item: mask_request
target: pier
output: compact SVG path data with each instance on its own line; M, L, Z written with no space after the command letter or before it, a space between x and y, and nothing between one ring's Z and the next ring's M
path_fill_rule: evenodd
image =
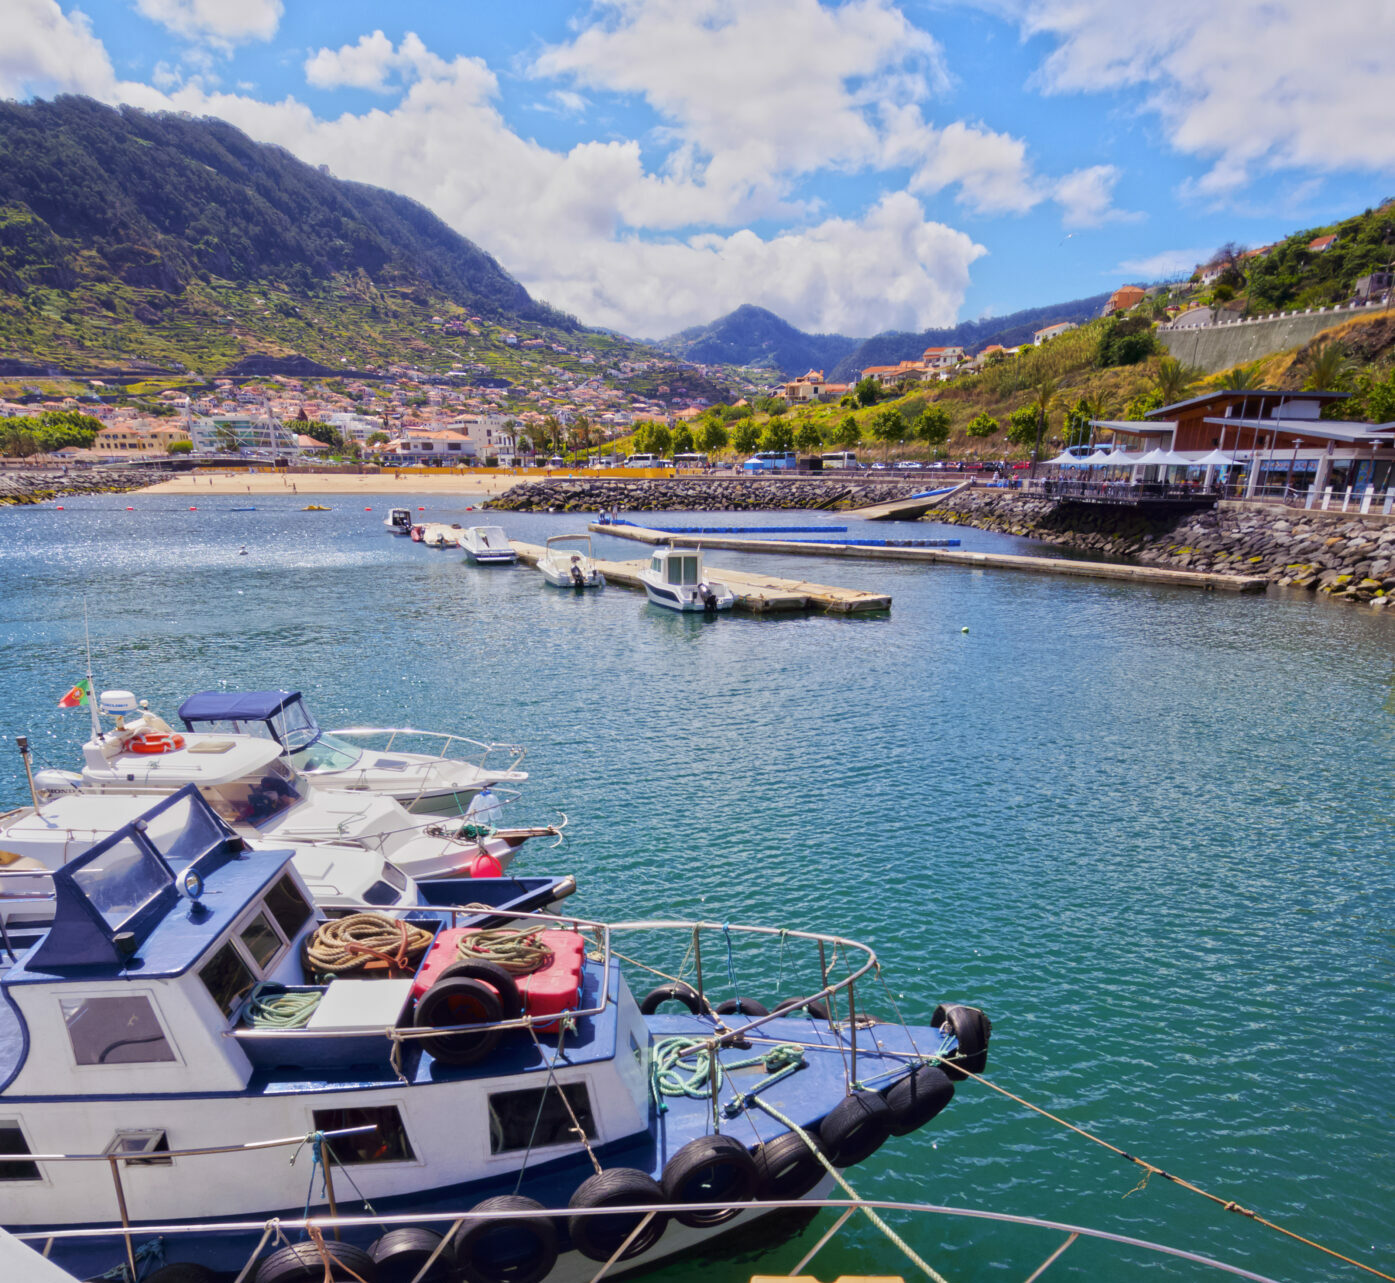
M889 594L877 594L798 580L793 580L709 565L713 578L729 586L736 596L735 609L752 613L791 612L817 609L832 614L883 612L890 609L892 599ZM644 591L638 572L647 566L646 560L616 562L596 559L594 563L610 584ZM544 546L510 540L520 560L533 566L545 551ZM617 532L613 527L593 525L592 530ZM667 542L666 536L643 541L657 543Z
M1013 570L1087 578L1120 580L1159 585L1241 593L1263 593L1269 584L1267 578L1167 569L1151 566L911 546L881 546L858 542L838 543L735 537L670 535L640 526L615 526L593 523L589 530L645 543L794 555L899 560ZM737 572L721 572L735 586Z

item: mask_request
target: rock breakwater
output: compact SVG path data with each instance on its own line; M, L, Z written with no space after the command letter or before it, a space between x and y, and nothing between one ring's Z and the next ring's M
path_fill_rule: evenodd
M865 482L843 479L769 478L729 478L616 479L557 478L521 483L485 505L491 509L513 511L682 511L846 509L907 497L924 488L925 483Z
M107 493L125 493L146 487L160 478L147 471L120 469L107 470L85 469L80 471L26 470L0 472L0 505L17 505L34 504L54 499L79 495Z
M925 520L964 525L1036 539L1100 556L1169 568L1265 578L1279 586L1313 590L1383 610L1395 597L1395 524L1378 518L1316 513L1298 509L1225 509L1194 511L1184 517L1150 520L1134 510L1066 505L1013 492L964 491L928 513Z

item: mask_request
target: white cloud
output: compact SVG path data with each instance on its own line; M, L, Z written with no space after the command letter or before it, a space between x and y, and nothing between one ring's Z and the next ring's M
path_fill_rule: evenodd
M408 32L397 48L380 29L362 37L356 44L341 46L337 51L322 47L304 63L307 82L320 89L349 87L389 93L394 87L391 81L404 82L427 76L442 76L448 72L449 63L431 52L414 32ZM470 60L483 69L484 64L478 60Z
M1116 209L1113 205L1113 189L1122 175L1116 166L1102 164L1078 170L1064 176L1054 184L1053 197L1062 207L1064 226L1077 228L1098 226L1106 222L1133 221L1140 215Z
M1189 275L1197 265L1206 262L1214 252L1214 247L1206 249L1178 249L1161 251L1145 257L1121 261L1116 270L1119 274L1147 281L1154 281L1184 273Z
M910 179L911 191L933 193L958 182L960 188L960 202L980 212L1024 213L1039 203L1044 195L1027 158L1025 142L1012 136L956 121L939 130L927 125L906 131L910 153L921 158Z
M1057 43L1040 70L1041 85L1055 92L1105 92L1134 86L1144 91L1146 108L1160 115L1172 145L1179 151L1209 159L1213 167L1188 189L1208 198L1229 195L1258 171L1285 169L1387 171L1395 168L1395 100L1389 90L1395 74L1395 7L1386 0L1346 0L1319 6L1307 0L1178 0L1166 6L1121 4L1113 0L985 0L991 6L1016 16L1025 35L1045 35Z
M7 0L0 50L0 98L18 98L30 93L88 92L107 97L117 81L104 45L92 32L85 16L78 12L66 16L55 0Z
M137 0L137 9L145 16L183 37L220 44L233 44L249 40L269 40L277 31L283 11L283 0Z

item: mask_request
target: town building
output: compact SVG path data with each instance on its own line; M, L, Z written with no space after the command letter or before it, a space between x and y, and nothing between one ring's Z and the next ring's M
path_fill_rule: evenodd
M1139 304L1146 296L1146 292L1143 288L1133 285L1124 285L1114 291L1106 304L1103 315L1107 316L1117 312L1126 312Z
M1060 322L1035 331L1033 337L1034 346L1040 346L1049 341L1077 328L1076 322Z
M1307 247L1310 252L1319 253L1325 252L1336 244L1339 238L1335 233L1314 238Z

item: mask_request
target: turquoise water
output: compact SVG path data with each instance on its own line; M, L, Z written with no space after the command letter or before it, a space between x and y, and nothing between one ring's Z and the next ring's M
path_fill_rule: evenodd
M904 1016L923 1023L941 998L981 1004L995 1021L989 1073L1004 1086L1184 1177L1388 1271L1395 1263L1395 995L1392 991L1392 636L1389 620L1305 597L1263 599L955 568L712 554L712 561L893 594L887 617L680 618L618 587L583 598L550 590L528 569L480 569L382 533L387 501L331 499L328 514L272 499L202 501L139 496L65 501L65 510L0 508L0 732L28 732L41 765L74 767L88 717L53 705L82 672L82 597L87 596L98 685L132 688L168 714L194 688L298 685L325 724L406 723L528 744L531 779L515 819L570 816L566 847L524 851L522 870L577 873L576 912L604 918L688 916L839 931L874 945ZM1281 1280L1360 1276L1156 1178L1136 1194L1139 1169L969 1083L939 1120L850 1172L859 1193L1069 1220L1213 1254ZM951 1280L1026 1278L1060 1236L966 1222L898 1220L908 1239ZM1203 1277L1196 1268L1080 1242L1047 1278ZM655 1278L732 1280L791 1267L827 1222L767 1254L668 1267ZM874 1229L850 1225L811 1269L819 1276L904 1269ZM808 957L736 956L741 990L768 999ZM576 517L498 514L510 534L536 540L579 527ZM961 536L967 547L1024 549L1023 541L919 525L899 532ZM22 771L7 737L0 761L6 804L23 802ZM430 500L426 517L469 523L465 501ZM859 985L859 1004L890 1017L889 1001ZM639 557L639 545L606 540L602 555Z

